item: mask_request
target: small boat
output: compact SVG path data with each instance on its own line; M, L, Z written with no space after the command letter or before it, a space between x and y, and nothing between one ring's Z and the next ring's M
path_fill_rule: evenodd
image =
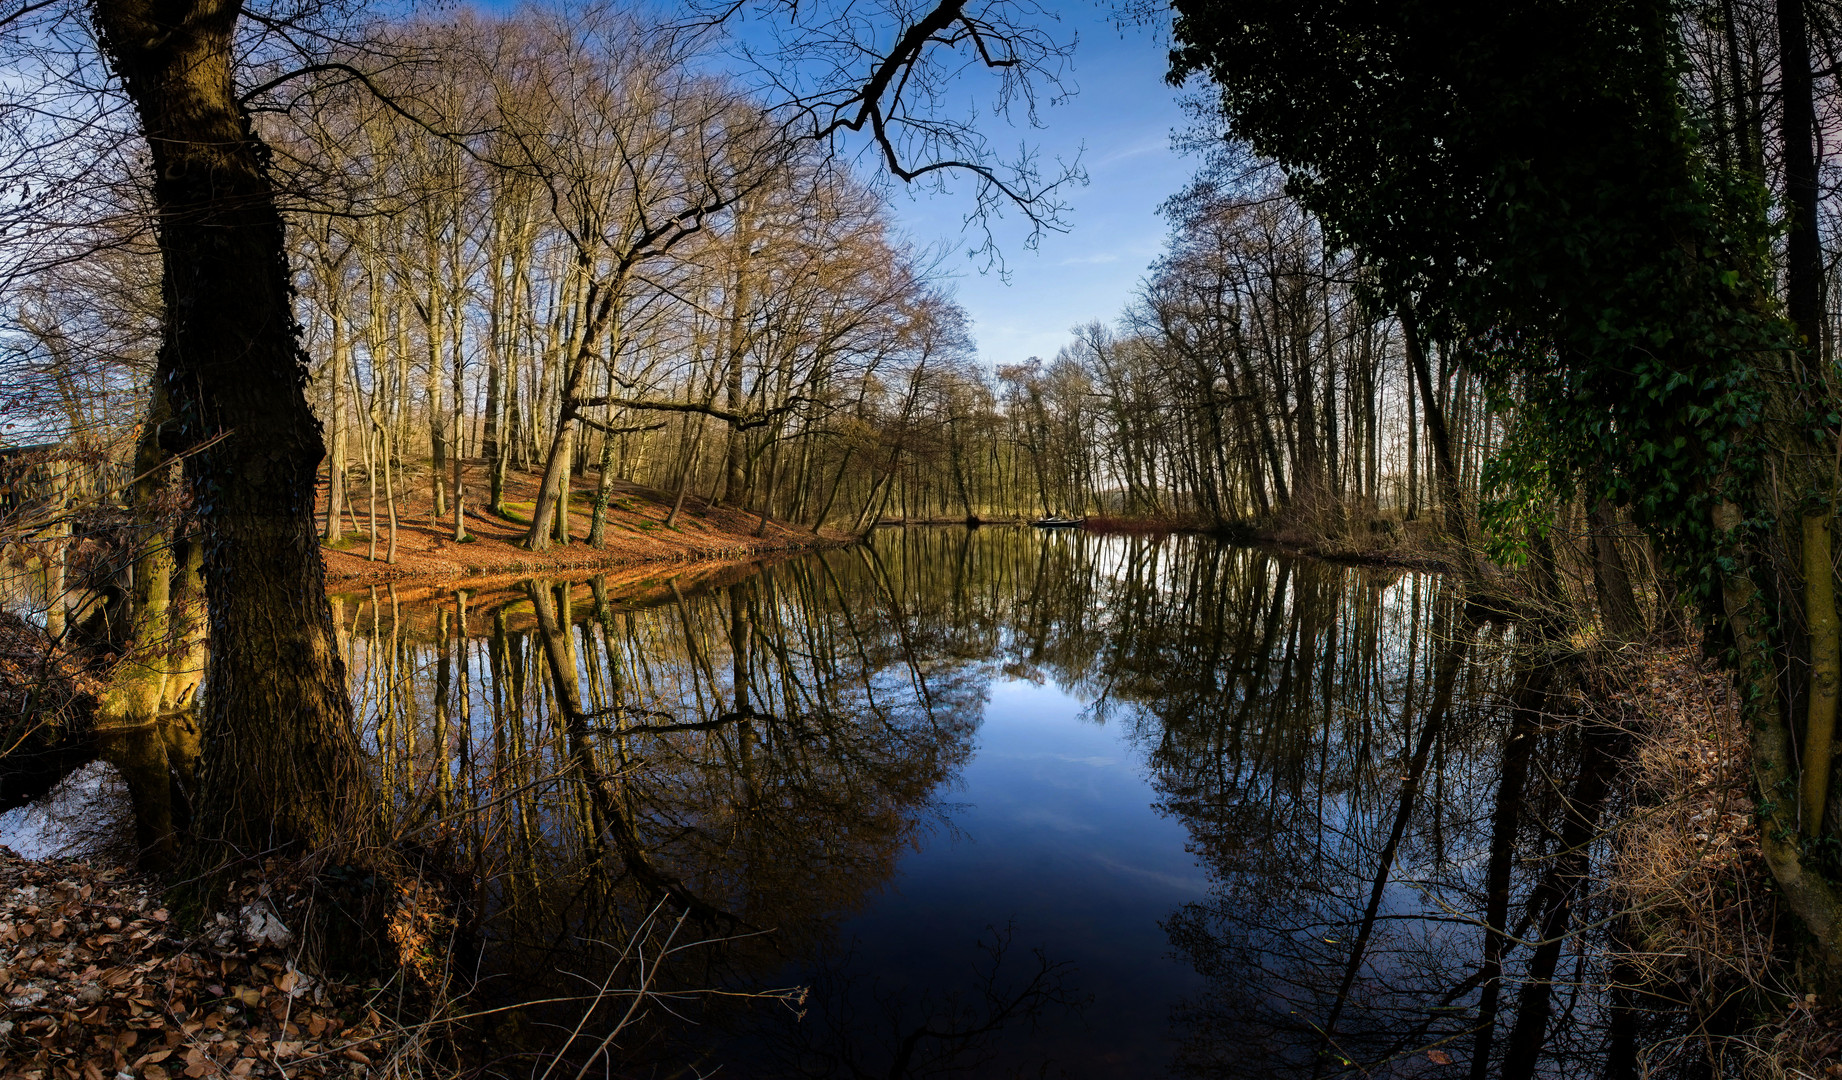
M1048 516L1031 523L1034 528L1075 528L1083 525L1085 519L1056 516Z

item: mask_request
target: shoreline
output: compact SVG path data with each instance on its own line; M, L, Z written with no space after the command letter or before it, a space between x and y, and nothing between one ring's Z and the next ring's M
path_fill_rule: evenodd
M1379 545L1356 544L1352 536L1332 537L1308 535L1295 526L1236 523L1213 525L1172 519L1136 518L1090 515L1079 526L1062 530L1105 536L1145 536L1192 535L1209 537L1232 545L1261 548L1283 557L1310 558L1345 565L1431 573L1454 573L1458 568L1438 548L1429 522L1396 523L1392 540ZM872 529L1014 527L1033 528L1033 520L1026 517L982 518L975 523L962 518L935 517L910 519L881 519L872 524Z
M125 867L67 857L22 858L0 847L0 940L17 927L11 943L20 954L0 988L28 1003L6 1013L0 1052L52 1073L93 1065L106 1076L127 1069L152 1080L215 1075L367 1076L378 1062L469 1052L472 1042L431 1040L433 1005L391 1013L372 989L305 966L287 949L217 928L238 924L248 905L263 901L252 876L223 910L230 922L180 925L170 920L157 882ZM1773 888L1759 852L1744 730L1730 681L1692 647L1652 640L1621 654L1606 713L1633 735L1629 807L1603 828L1613 852L1596 879L1641 919L1632 919L1621 932L1635 934L1645 974L1664 986L1685 978L1707 989L1684 1007L1710 1019L1731 992L1771 1005L1744 1030L1799 1063L1826 1059L1831 1013L1783 1001L1773 954ZM604 552L577 542L554 553L576 555L564 565L546 562L560 580L575 570L618 569L621 581L649 583L661 603L688 577L707 583L766 560L842 543L822 536L800 545L774 540L726 559L677 549L650 558L627 552L614 564L580 566ZM1163 536L1181 531L1276 551L1285 556L1363 565L1370 553L1338 548L1338 538L1312 539L1295 531L1106 528L1095 534ZM424 576L389 578L400 598L490 587L495 575L438 581ZM1380 555L1396 567L1417 556L1434 561L1417 528L1376 535L1397 545ZM265 901L292 925L299 911L286 884ZM328 592L367 587L328 579ZM522 568L496 574L505 586L524 574Z
M1243 522L1214 525L1166 519L1141 519L1092 515L1083 520L1082 531L1103 535L1166 535L1175 533L1207 536L1231 544L1263 548L1282 556L1311 558L1338 564L1431 573L1450 573L1458 569L1439 549L1439 541L1429 521L1402 522L1386 518L1391 529L1368 530L1367 543L1358 541L1360 534L1352 531L1341 536L1315 535L1296 524Z

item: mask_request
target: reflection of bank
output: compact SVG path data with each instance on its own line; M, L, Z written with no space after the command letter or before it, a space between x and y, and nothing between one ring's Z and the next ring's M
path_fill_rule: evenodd
M1460 599L1439 580L1283 559L1193 536L1154 539L1002 528L881 530L866 547L816 553L714 583L539 582L392 608L388 590L345 602L353 686L391 779L404 828L477 866L486 958L482 1003L580 995L581 976L598 980L653 910L697 912L696 936L734 939L681 954L660 974L667 992L716 987L736 995L799 981L812 987L800 1022L782 1003L691 995L651 1010L643 1034L624 1033L630 1067L699 1065L775 1075L892 1074L908 1036L931 1025L952 992L987 1010L1035 984L1035 1003L1056 1009L1069 988L1031 958L1041 926L1022 923L997 976L979 975L972 938L922 937L944 960L927 971L861 965L839 928L859 913L891 907L885 888L915 846L955 777L977 775L971 744L996 740L984 699L1002 672L1021 690L1070 699L1081 724L1127 735L1160 803L1208 880L1207 898L1146 916L1147 962L1174 948L1205 986L1182 1003L1172 1028L1179 1071L1213 1075L1343 1072L1342 1058L1383 1074L1435 1068L1434 1050L1463 1068L1480 1046L1492 1072L1513 1056L1560 1071L1593 1058L1613 1016L1590 984L1601 962L1570 930L1594 923L1582 869L1591 854L1598 750L1588 729L1556 718L1572 689L1560 667L1545 687L1519 679L1513 631L1465 623ZM547 1023L576 1023L573 1000L505 1024L507 1047L543 1048ZM967 1044L920 1035L910 1054ZM1028 1039L1007 1034L987 1049L1026 1053ZM1100 1050L1073 1071L1107 1076ZM1098 1047L1108 1036L1105 1016L1086 1017ZM1082 971L1075 979L1101 1002L1107 990ZM933 976L953 967L957 988Z
M1482 1076L1522 1077L1600 1069L1619 1019L1604 988L1610 966L1589 888L1600 817L1614 777L1620 737L1614 727L1578 713L1576 666L1563 657L1533 655L1512 630L1468 623L1456 588L1430 576L1379 582L1336 567L1303 563L1253 571L1232 611L1266 613L1236 625L1165 616L1167 647L1145 652L1139 685L1156 689L1133 698L1168 809L1183 819L1215 881L1209 900L1180 906L1166 923L1172 943L1210 984L1177 1013L1185 1037L1176 1065L1185 1076L1416 1075L1443 1063Z
M686 940L729 938L724 944L682 954L661 973L658 989L670 993L715 987L739 995L819 939L887 877L949 771L967 756L977 700L954 671L929 671L910 654L896 604L877 594L875 566L852 552L830 552L723 585L686 589L669 582L625 598L598 582L525 582L520 595L456 594L433 606L347 598L353 688L395 795L402 829L445 848L475 870L486 949L481 1001L505 1004L551 996L572 1001L523 1009L513 1037L529 1051L542 1050L544 1023L576 1021L583 977L598 983L654 909L690 913ZM641 1056L667 1061L748 1013L748 1006L726 997L691 996L670 1005L705 1025L688 1033L655 1011L646 1036L622 1035L646 1048ZM591 1023L612 1023L610 1001Z

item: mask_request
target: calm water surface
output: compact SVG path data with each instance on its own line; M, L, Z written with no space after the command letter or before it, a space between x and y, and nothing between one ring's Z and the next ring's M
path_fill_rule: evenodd
M1467 620L1455 594L1437 578L1290 561L1196 537L1154 539L993 529L880 531L871 543L706 579L536 581L470 594L376 590L337 599L354 690L407 831L475 871L480 1005L568 998L500 1013L481 1033L512 1075L559 1046L601 1076L960 1076L1591 1075L1620 1069L1663 1020L1600 994L1610 951L1596 937L1536 932L1591 923L1597 901L1567 828L1591 828L1605 801L1604 760L1589 734L1513 709L1512 633ZM601 1049L633 999L614 993L645 981L657 994Z

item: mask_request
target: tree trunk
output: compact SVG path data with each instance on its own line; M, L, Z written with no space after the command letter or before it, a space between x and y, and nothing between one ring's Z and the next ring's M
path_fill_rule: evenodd
M331 326L330 389L331 451L328 470L328 492L323 537L328 544L337 544L342 538L340 518L344 505L345 474L347 466L343 404L345 368L349 361L349 345L340 303L334 301L327 306Z
M1418 519L1419 507L1419 458L1417 400L1418 402L1417 372L1409 370L1407 381L1407 499L1404 515L1404 520L1413 521Z
M592 363L598 359L597 343L613 318L616 301L623 283L619 277L609 281L589 283L582 304L582 326L580 334L572 339L573 355L565 354L568 370L559 394L559 410L546 470L535 501L532 522L522 543L528 550L545 551L553 537L561 542L568 542L569 482L575 432L580 426L578 414L582 386Z
M392 453L389 430L380 427L379 436L388 520L388 532L386 562L390 566L396 564L398 526L399 522L392 469Z
M1779 65L1782 84L1781 132L1787 220L1785 297L1787 314L1804 342L1807 363L1823 356L1823 261L1818 232L1818 181L1814 147L1816 128L1808 31L1804 0L1777 0L1776 7L1779 41Z
M465 365L460 312L456 310L450 313L454 332L451 366L452 409L450 431L452 436L451 467L453 542L464 542L469 539L465 526L465 496L463 470L465 451Z
M820 532L840 491L853 454L853 447L847 447L842 454L839 466L830 486L827 494L816 514L813 515L810 525L811 531L816 535Z
M683 506L692 478L701 441L703 420L699 419L694 421L698 425L692 433L686 458L681 468L676 493L672 507L663 525L668 529L675 528Z
M378 524L377 509L377 466L374 446L379 436L374 432L368 430L364 444L365 464L369 504L368 541L367 561L376 561L377 557Z
M779 479L779 471L782 443L778 436L774 436L774 441L770 450L767 480L764 491L761 496L760 519L753 534L756 538L765 537L775 492Z
M166 319L158 367L176 413L169 450L196 450L185 459L203 539L210 647L199 811L193 823L206 863L282 848L368 845L375 835L374 800L356 731L324 586L312 497L324 444L304 394L308 371L294 319L284 234L266 167L268 155L238 99L231 69L239 5L221 0L197 0L150 9L132 0L97 0L92 9L105 51L138 113L151 156L152 193L158 213Z
M1725 48L1725 59L1732 88L1735 144L1740 162L1750 176L1763 184L1762 138L1758 137L1760 120L1744 77L1742 58L1733 0L1721 0L1721 17Z
M1453 458L1445 418L1434 389L1424 350L1412 312L1403 305L1399 314L1409 361L1420 392L1427 430L1433 448L1443 516L1447 531L1461 549L1468 547L1468 531L1455 464Z
M1738 505L1723 501L1713 512L1714 527L1721 540L1721 596L1732 635L1737 666L1736 681L1751 733L1750 753L1756 787L1763 795L1758 809L1760 846L1766 862L1787 903L1809 931L1830 964L1842 961L1842 905L1831 886L1815 869L1805 867L1789 793L1795 789L1794 754L1780 699L1777 669L1766 630L1764 604L1751 570L1752 560L1742 535L1744 520Z
M434 525L447 514L447 467L450 450L447 430L448 416L444 401L441 348L444 333L442 307L432 284L423 318L426 332L429 373L427 383L428 415L431 457L430 478ZM438 272L432 255L429 273L432 278Z
M66 633L68 620L66 598L70 541L72 532L69 514L69 462L60 457L55 457L50 464L52 494L48 508L53 522L45 532L48 550L45 567L46 633L51 640L61 642Z
M1644 636L1645 629L1632 587L1627 568L1616 542L1617 514L1609 504L1602 501L1595 505L1589 517L1594 554L1594 581L1603 628L1612 640L1621 643L1635 642Z
M501 391L502 369L504 363L498 310L492 312L491 349L488 360L481 451L489 472L488 512L501 518L504 512L503 489L505 470L505 455L500 433Z
M128 787L134 814L136 848L141 866L158 871L171 867L177 854L170 771L159 719L170 659L168 635L175 564L170 522L165 522L171 458L160 446L161 429L173 418L166 395L157 380L134 459L135 481L130 492L133 564L127 652L114 669L97 708L94 733L100 754L118 769Z
M611 499L615 452L614 440L604 432L598 464L598 473L588 538L590 546L599 549L606 546L606 520Z
M1822 834L1830 773L1839 681L1842 676L1842 657L1839 652L1838 618L1833 587L1832 532L1827 514L1808 514L1803 519L1805 611L1810 640L1810 670L1802 776L1802 830L1808 837Z
M726 407L732 414L740 414L744 408L744 389L745 361L749 345L748 322L753 301L753 278L747 265L753 240L750 217L738 211L736 242L740 253L730 305L725 383ZM743 486L745 482L746 434L732 423L728 432L723 492L718 501L740 508L746 507Z

